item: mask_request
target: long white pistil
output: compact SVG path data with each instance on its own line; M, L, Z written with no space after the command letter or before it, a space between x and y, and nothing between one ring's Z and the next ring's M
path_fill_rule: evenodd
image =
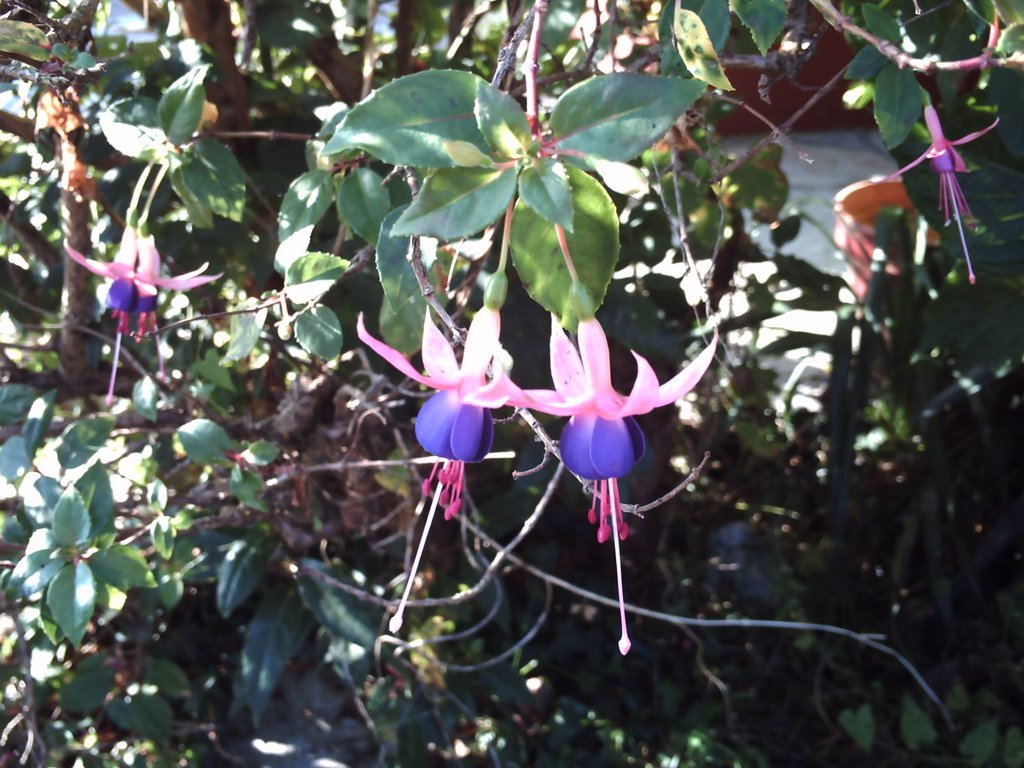
M389 620L389 629L393 634L402 627L404 610L412 589L434 516L438 506L443 487L443 483L439 483L435 491L428 514L424 529L421 536L410 572L407 578L404 593L401 599L396 614Z
M122 338L122 334L119 330L116 335L110 379L106 399L107 405L112 405L114 397L114 390Z
M617 497L617 483L611 479L608 483L609 502L611 507L612 535L615 559L621 626L621 637L618 643L618 647L622 655L627 655L631 647L631 643L628 636L624 603L624 592L621 563L619 534L617 518L620 501Z
M974 285L976 280L971 261L963 227L961 213L954 179L952 173L947 173L942 175L944 176L948 186L948 194L952 201L954 212L954 217L956 221L969 273L969 282Z

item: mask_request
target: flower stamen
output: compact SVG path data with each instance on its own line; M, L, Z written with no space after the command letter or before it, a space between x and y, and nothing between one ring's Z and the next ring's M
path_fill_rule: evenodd
M405 607L411 592L419 566L434 516L445 488L444 483L439 483L434 494L427 518L406 583L405 588L396 613L390 620L388 625L390 632L395 633L402 627Z
M621 512L620 502L617 492L617 481L613 479L608 481L608 490L610 495L609 504L614 508L611 516L612 536L615 559L621 629L621 635L618 645L621 654L625 656L631 648L631 644L628 634L625 610L624 591L620 550L620 542L619 519ZM625 539L626 531L622 530L621 538Z

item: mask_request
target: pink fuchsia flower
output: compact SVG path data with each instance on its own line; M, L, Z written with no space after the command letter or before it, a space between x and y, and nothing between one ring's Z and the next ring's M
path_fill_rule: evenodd
M409 596L437 506L444 507L446 521L457 515L461 507L466 463L481 461L490 450L493 442L493 417L490 410L504 405L513 399L522 399L522 392L514 385L494 358L500 347L500 313L484 306L476 315L470 325L460 367L452 347L431 320L429 308L425 315L421 353L426 375L419 373L401 353L367 333L362 314L357 320L357 334L361 340L403 374L427 387L438 390L422 407L415 422L415 434L422 447L444 461L437 464L423 485L424 496L429 496L436 481L432 503L398 610L389 623L390 630L395 633L403 623L404 608Z
M968 268L969 280L973 285L976 281L964 232L964 223L970 228L976 227L976 222L958 182L956 174L968 171L963 159L955 147L972 141L992 130L999 122L998 117L992 124L981 130L952 141L945 137L937 111L930 103L924 107L924 118L933 142L925 153L887 178L894 178L915 167L927 159L933 171L939 175L939 207L945 217L945 225L949 225L951 219L956 221Z
M593 502L587 518L598 526L597 539L602 543L611 538L614 546L622 632L618 648L624 656L630 648L625 616L623 586L619 541L628 538L628 527L623 519L618 479L627 474L645 452L645 438L634 417L678 400L695 387L712 362L717 344L717 331L711 344L676 376L661 385L647 360L633 351L638 374L628 397L619 394L612 386L608 343L602 327L595 318L580 320L578 328L579 352L571 343L556 318L552 317L552 329L550 345L551 369L555 390L526 390L524 406L551 414L571 417L562 432L559 444L562 461L575 475L595 482Z
M112 280L105 302L117 322L114 357L107 397L108 405L112 402L122 335L129 332L131 316L137 317L135 334L136 340L156 329L156 305L159 289L184 291L217 279L222 275L203 275L209 264L175 277L160 277L161 260L152 235L141 236L133 227L126 227L118 253L113 262L103 262L88 258L65 243L65 249L71 258L89 271Z

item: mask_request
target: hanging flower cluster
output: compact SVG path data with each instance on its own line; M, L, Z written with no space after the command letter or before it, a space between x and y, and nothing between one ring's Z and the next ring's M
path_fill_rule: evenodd
M522 390L511 381L500 363L500 308L505 292L487 290L484 307L475 316L468 331L461 369L450 346L426 314L421 355L428 375L421 375L400 353L368 334L361 316L357 325L359 338L406 376L439 391L427 400L414 423L417 439L424 448L442 459L423 486L424 495L435 492L399 606L389 625L392 633L401 627L406 604L437 507L444 506L446 520L459 513L466 463L481 461L490 450L493 439L492 409L507 405L570 418L560 437L560 455L565 466L582 480L592 481L593 500L588 519L597 526L597 542L613 541L622 634L618 646L623 655L631 648L627 629L619 542L626 540L629 530L623 518L619 481L645 453L645 438L634 417L676 401L693 389L713 361L718 335L692 363L662 385L647 360L634 352L638 372L629 396L620 395L612 386L608 342L581 284L573 285L574 301L579 317L578 351L553 316L550 346L552 390Z

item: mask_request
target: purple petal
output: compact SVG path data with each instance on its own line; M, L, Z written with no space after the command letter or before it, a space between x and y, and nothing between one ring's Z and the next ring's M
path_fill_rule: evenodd
M138 288L132 280L122 278L113 281L110 286L106 298L106 306L112 309L128 313L138 312L140 297Z
M600 478L617 478L628 474L637 458L634 432L628 426L625 419L604 419L598 418L594 426L591 441L591 460ZM638 425L635 430L640 431Z
M593 480L604 479L594 465L591 455L591 446L596 417L588 417L574 416L568 421L560 436L559 447L562 460L565 466L576 475L583 478Z
M418 441L424 449L436 456L453 460L471 462L480 461L489 451L493 441L493 419L488 409L462 403L454 392L439 392L427 400L416 419L415 432Z
M631 417L626 417L624 421L629 432L633 450L633 461L634 463L642 459L645 453L646 443L644 435L639 425L635 419Z

